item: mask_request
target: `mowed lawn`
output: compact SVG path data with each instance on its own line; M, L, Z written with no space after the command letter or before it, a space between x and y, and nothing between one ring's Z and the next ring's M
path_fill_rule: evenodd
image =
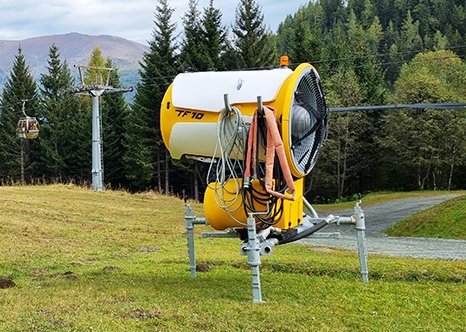
M362 284L359 279L357 254L353 252L292 244L277 247L272 257L263 257L261 270L264 304L251 304L251 276L245 258L239 255L239 239L200 239L200 232L212 229L196 226L196 249L199 262L206 262L210 271L201 273L192 281L189 272L184 227L184 203L180 200L151 193L133 195L118 191L95 192L75 186L53 185L48 186L0 187L0 279L14 281L15 287L0 289L0 331L406 331L462 331L466 325L466 262L386 257L378 255L369 256L370 284ZM201 205L194 205L197 214L203 213Z
M401 222L396 224L387 230L386 233L393 236L409 236L432 237L459 239L466 240L466 194L421 212L409 217Z

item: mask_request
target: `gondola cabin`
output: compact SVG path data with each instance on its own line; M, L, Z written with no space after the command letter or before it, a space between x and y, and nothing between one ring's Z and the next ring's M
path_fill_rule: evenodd
M38 137L39 133L39 124L35 117L22 117L18 122L16 132L18 138L25 139L33 139Z

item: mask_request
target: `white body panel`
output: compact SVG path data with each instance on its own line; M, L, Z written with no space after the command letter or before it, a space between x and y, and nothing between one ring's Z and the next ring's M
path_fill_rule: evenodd
M279 90L283 83L291 74L293 70L286 68L281 68L272 70L248 71L211 72L189 73L179 74L175 79L173 83L172 98L173 105L181 108L215 112L219 112L224 106L224 94L229 94L229 103L233 105L239 103L256 103L258 95L262 97L263 102L269 102L274 100Z
M184 155L188 155L208 157L212 157L215 151L217 139L217 123L194 123L176 123L173 127L170 138L170 145L169 150L172 158L179 159Z
M216 149L218 133L217 132L218 128L217 123L191 123L178 123L173 126L170 138L170 148L169 146L170 155L175 159L180 159L183 155L210 158L214 157L216 158L220 157L220 150ZM235 149L231 153L232 158L242 160L244 156ZM250 124L251 122L251 117L247 116L243 116L243 122Z

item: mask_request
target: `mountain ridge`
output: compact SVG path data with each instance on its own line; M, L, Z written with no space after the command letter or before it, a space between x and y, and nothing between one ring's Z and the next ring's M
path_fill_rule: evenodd
M122 85L128 85L135 86L139 77L139 65L144 53L150 49L145 45L116 36L106 35L89 35L76 32L49 35L33 37L21 40L0 40L0 86L1 88L10 74L14 59L20 46L27 62L26 63L30 68L32 74L38 81L41 73L46 73L47 61L49 58L49 48L54 43L59 49L61 61L66 61L70 67L77 64L87 64L90 56L93 50L97 46L101 48L104 58L111 58L114 67L118 68L120 74Z

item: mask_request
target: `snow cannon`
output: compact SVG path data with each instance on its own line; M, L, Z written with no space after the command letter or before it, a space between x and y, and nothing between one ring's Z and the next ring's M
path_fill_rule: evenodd
M303 179L314 167L321 147L326 137L328 128L327 123L328 111L319 75L312 65L305 63L298 66L294 71L283 65L279 68L266 70L182 73L177 76L167 90L161 105L160 118L162 138L173 159L184 157L210 163L207 179L209 184L204 197L205 216L210 226L219 230L230 228L246 228L247 216L256 218L256 226L259 230L273 226L283 229L296 228L303 220Z

